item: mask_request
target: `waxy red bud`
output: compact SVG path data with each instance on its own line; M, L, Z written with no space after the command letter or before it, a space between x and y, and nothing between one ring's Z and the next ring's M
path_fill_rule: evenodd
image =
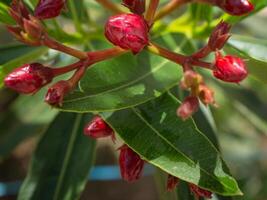
M215 70L214 68L213 74L215 77L223 81L227 82L231 82L238 83L245 79L247 77L248 73L245 63L242 59L231 55L223 56L218 52L216 54Z
M148 35L149 30L147 24L142 16L141 16L134 14L120 14L122 15L118 15L110 17L105 26L105 35L108 40L115 45L127 50L130 50L135 54L139 53L148 43L149 42Z
M221 21L215 28L212 33L209 39L208 46L209 44L209 48L213 51L222 49L230 37L231 35L229 34L231 27L231 25L223 21Z
M123 3L122 4L126 7L130 9L130 11L136 14L141 15L145 12L146 5L146 1L144 0L123 0Z
M179 118L180 117L184 120L188 119L190 117L196 112L198 111L199 107L199 101L197 97L193 96L190 96L185 99L177 110L177 114Z
M195 195L196 199L199 199L201 197L211 199L212 197L212 192L208 191L204 189L199 188L198 186L191 183L189 185L191 192Z
M120 167L121 175L123 179L129 182L132 182L138 180L142 174L144 166L144 159L143 161L137 153L136 153L126 145L123 145L120 149L119 163Z
M254 10L254 6L250 1L246 0L216 0L218 6L226 12L232 15L236 15L238 16L247 14Z
M71 87L70 83L67 81L66 81L63 80L56 83L48 89L47 93L45 97L45 102L46 102L52 106L62 106L63 101L66 94L70 92L72 88Z
M39 1L36 8L35 9L34 13L37 18L42 19L48 19L53 18L59 16L61 12L65 5L66 1L67 0L39 0Z
M114 133L111 127L99 116L95 116L92 120L92 121L87 124L84 128L84 135L88 136L95 139L107 137L112 136L114 139Z
M41 64L37 63L34 63L30 64L26 64L16 69L8 75L7 76L4 81L6 87L10 88L20 93L29 94L35 93L41 88L52 81L53 77L54 77L53 72L51 68L45 67Z
M179 183L179 179L178 178L171 175L168 175L167 184L167 191L172 191L176 188Z

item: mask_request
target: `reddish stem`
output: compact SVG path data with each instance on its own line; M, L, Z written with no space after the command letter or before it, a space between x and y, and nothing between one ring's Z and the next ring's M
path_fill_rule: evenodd
M85 61L81 61L81 60L77 62L64 67L58 68L53 68L53 72L54 76L57 76L67 73L80 67L83 66L84 62Z
M58 76L69 72L74 70L78 68L91 66L92 64L106 60L120 55L127 52L127 50L122 49L118 47L114 47L112 48L103 50L92 52L87 52L87 59L78 61L79 62L74 63L64 67L58 68L53 68L53 72L54 76Z
M87 57L87 53L79 50L77 50L73 48L66 46L51 38L47 35L44 35L43 39L42 37L42 44L52 49L59 50L57 51L63 52L69 55L71 55L77 58L82 59L86 59Z
M155 14L159 4L159 0L150 0L150 2L145 18L149 26L150 27L154 22L154 20Z
M205 68L210 69L214 69L214 67L212 63L201 61L191 56L184 56L184 55L169 51L169 50L160 46L159 45L152 42L150 42L150 43L147 47L148 50L153 53L157 55L161 56L170 60L178 64L183 66L194 65Z

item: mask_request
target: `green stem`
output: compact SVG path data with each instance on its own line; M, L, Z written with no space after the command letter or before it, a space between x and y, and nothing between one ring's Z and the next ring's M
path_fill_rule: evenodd
M68 1L70 12L71 10L71 14L73 18L74 23L76 30L80 33L84 33L84 31L79 20L78 13L77 13L75 5L73 0L69 0L71 1Z
M115 14L120 14L125 12L117 5L109 0L94 0L96 1L104 7L106 8Z
M189 0L172 0L168 3L161 9L159 11L156 15L155 18L155 20L158 20L164 17L180 7L185 4L191 1Z

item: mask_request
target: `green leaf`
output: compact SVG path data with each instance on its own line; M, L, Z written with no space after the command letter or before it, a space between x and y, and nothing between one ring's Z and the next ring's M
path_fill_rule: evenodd
M141 106L125 110L118 111L110 113L101 113L102 117L107 121L121 138L128 145L142 157L146 161L158 167L164 171L185 181L193 183L213 192L227 196L242 194L235 180L231 176L227 167L221 157L220 153L204 134L199 131L192 120L183 121L176 116L176 110L180 103L174 96L167 94Z
M0 22L5 24L9 24L10 25L15 24L15 22L9 14L8 11L9 7L5 4L1 2L0 3Z
M85 115L69 113L60 113L48 129L41 140L34 154L29 173L28 174L23 184L19 194L18 200L71 200L78 199L86 184L88 176L89 170L93 164L95 143L94 141L87 138L82 134L84 125L87 121L91 119L92 115Z
M0 65L2 65L9 61L13 60L14 59L22 56L34 50L36 50L36 48L35 48L21 44L11 44L13 45L8 45L0 47L0 55L1 53L0 61Z
M222 16L223 20L224 20L230 23L236 23L248 17L253 15L261 10L267 6L267 0L250 0L253 5L255 6L254 11L248 14L249 15L238 16L234 16L227 14L225 14Z
M41 47L33 48L28 52L27 47L25 47L25 49L26 53L22 54L22 49L19 48L18 51L20 51L14 54L17 55L15 54L22 55L17 57L16 57L8 62L7 62L4 64L0 65L0 87L4 86L3 85L3 81L6 75L12 71L14 69L28 62L31 62L38 59L40 56L46 53L47 53L48 49L45 47ZM9 51L10 50L12 51L10 48L9 50L7 49L3 48L4 52L5 53Z
M251 75L265 83L267 83L267 40L264 40L247 37L240 36L238 35L234 35L229 41L228 43L231 48L226 49L226 51L232 54L237 54L237 55L242 57L247 60L246 62L249 69Z
M62 110L76 112L84 112L99 111L116 110L126 108L140 104L157 97L178 83L182 75L181 67L174 63L168 61L168 60L144 51L136 56L130 54L130 53L111 60L99 63L90 68L80 83L80 91L76 91L65 99ZM173 35L169 34L156 40L157 42L174 50L175 51L192 52L193 47L189 41L182 35L177 34Z

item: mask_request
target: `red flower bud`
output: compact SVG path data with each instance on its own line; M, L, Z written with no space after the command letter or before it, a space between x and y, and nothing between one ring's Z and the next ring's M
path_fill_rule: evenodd
M243 60L240 58L233 56L230 55L226 56L222 56L219 52L217 53L216 54L216 59L215 68L213 72L213 75L217 78L223 81L227 82L231 82L238 83L245 79L247 77L248 73L246 66Z
M226 12L232 15L236 15L238 16L247 14L252 11L254 10L254 6L250 1L246 0L216 0L216 4L222 9Z
M171 175L168 175L167 184L167 190L170 191L174 190L177 186L179 183L179 179L178 178Z
M32 63L34 64L26 64L21 67L16 69L7 76L4 81L5 85L10 88L20 93L28 94L35 93L41 88L45 85L51 82L54 76L51 68L45 67L41 64L37 63Z
M212 197L212 192L208 191L204 189L202 189L195 185L191 183L189 185L191 192L195 195L196 199L200 199L198 198L201 197L211 199Z
M230 36L229 32L231 28L231 24L230 26L228 23L221 21L215 28L212 33L209 39L209 40L208 44L211 50L213 51L222 49L226 42L227 42L231 35Z
M39 0L39 1L36 8L35 9L34 13L37 18L42 19L48 19L53 18L59 16L61 12L65 5L66 1L67 0Z
M62 106L63 101L66 94L72 89L70 83L68 81L64 81L64 80L56 83L51 87L49 88L47 93L45 97L45 102L46 102L52 106Z
M190 117L196 112L198 111L199 107L199 102L197 97L193 96L190 96L185 99L177 110L177 115L183 119L184 120L188 119Z
M120 167L121 175L123 179L129 182L132 182L138 180L142 174L142 173L144 166L144 162L137 153L136 153L126 145L123 145L120 149L119 163Z
M144 18L138 15L134 14L120 14L122 15L117 15L110 18L109 19L105 26L105 35L108 40L115 45L120 47L124 49L130 50L135 54L141 51L148 43L149 42L148 35L149 30L147 24L144 19Z
M92 121L87 124L84 129L84 135L88 136L95 139L100 138L102 138L112 136L114 139L114 133L111 127L99 116L95 116L92 120Z
M123 3L122 4L126 7L130 9L130 11L136 14L141 15L145 12L146 2L145 0L123 0Z

